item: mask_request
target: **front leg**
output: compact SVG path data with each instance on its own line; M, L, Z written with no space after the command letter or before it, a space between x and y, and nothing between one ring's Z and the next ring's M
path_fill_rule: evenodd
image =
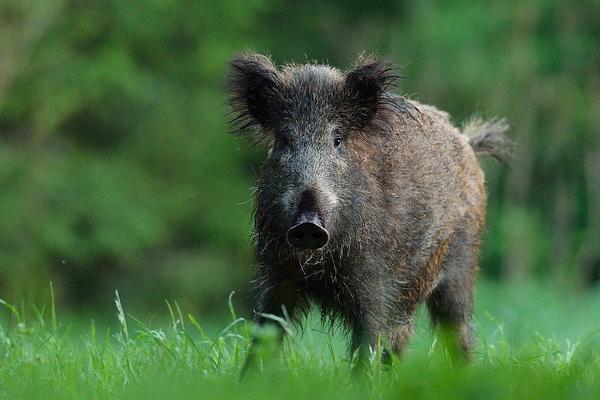
M370 269L371 273L365 273L355 281L353 299L353 307L349 316L352 333L351 352L355 359L354 372L367 371L371 364L372 359L381 344L386 349L394 346L395 337L393 329L396 325L392 322L395 312L395 301L394 290L385 274L375 274L371 272L376 269ZM411 331L412 327L408 327L406 331Z
M270 281L265 281L263 286L266 288L260 293L258 305L254 311L254 321L259 327L272 326L277 329L276 347L279 347L286 332L281 325L272 319L268 318L265 314L270 314L282 318L293 315L298 299L296 287L291 282L285 281L274 283ZM255 335L251 341L246 360L240 373L240 379L243 380L249 371L257 368L260 362L262 353L261 350L266 344L263 336Z
M390 318L389 309L393 307L393 303L376 305L367 303L361 307L362 311L354 326L351 346L352 354L356 356L356 361L353 372L359 372L368 370L375 352L381 349L382 353L382 361L386 364L391 364L393 357L400 357L413 333L413 323L415 306L407 308L404 304L401 310L396 309L393 313L396 317ZM381 308L388 309L387 313L381 313Z
M370 365L372 354L382 345L383 363L391 363L394 356L401 356L413 332L413 321L421 299L424 285L417 283L416 277L408 276L403 279L393 279L394 273L383 264L367 267L356 280L354 299L354 308L352 316L352 354L357 356L355 367L356 371L363 370Z

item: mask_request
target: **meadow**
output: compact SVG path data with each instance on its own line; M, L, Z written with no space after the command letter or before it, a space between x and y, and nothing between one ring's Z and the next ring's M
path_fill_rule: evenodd
M268 338L272 331L260 330L235 312L235 294L224 300L223 309L230 313L219 322L204 322L201 315L186 314L175 301L165 301L164 310L157 310L157 315L141 318L127 314L127 293L115 294L115 315L110 322L96 323L93 318L85 322L80 314L74 319L56 309L50 292L48 307L16 306L2 300L4 310L0 333L0 399L155 399L198 398L205 399L328 398L487 399L574 399L597 398L600 393L600 332L596 318L600 313L600 291L578 293L561 291L558 287L532 282L508 286L482 280L478 288L475 321L479 342L474 362L466 366L453 365L429 328L429 323L423 309L419 316L414 337L402 361L391 367L382 367L376 354L370 371L363 378L352 377L344 334L339 327L322 326L316 317L309 317L303 330L280 321L290 333L276 357L266 345L264 366L240 383L238 377L252 332Z

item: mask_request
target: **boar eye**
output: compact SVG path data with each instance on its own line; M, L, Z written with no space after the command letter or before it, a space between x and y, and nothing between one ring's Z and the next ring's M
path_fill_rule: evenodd
M333 140L334 147L338 147L342 142L343 139L342 139L341 135L337 134L334 137L334 142Z
M282 147L287 147L289 145L289 141L287 137L283 135L282 135L278 137L279 141L279 145Z

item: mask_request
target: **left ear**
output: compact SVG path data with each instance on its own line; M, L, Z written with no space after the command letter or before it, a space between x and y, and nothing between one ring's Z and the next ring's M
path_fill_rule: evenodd
M387 90L399 77L395 72L395 68L391 63L372 57L360 57L357 61L355 66L345 74L344 87L346 94L346 102L345 107L349 107L353 116L352 119L355 125L360 129L372 121L382 104L383 99Z

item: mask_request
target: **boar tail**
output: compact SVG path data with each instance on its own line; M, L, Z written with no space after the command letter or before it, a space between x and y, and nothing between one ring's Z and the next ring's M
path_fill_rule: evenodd
M463 127L462 132L468 137L468 141L476 154L483 155L490 155L507 166L512 154L515 144L504 134L509 128L508 123L503 119L494 119L486 121L478 117L474 117L467 122Z

